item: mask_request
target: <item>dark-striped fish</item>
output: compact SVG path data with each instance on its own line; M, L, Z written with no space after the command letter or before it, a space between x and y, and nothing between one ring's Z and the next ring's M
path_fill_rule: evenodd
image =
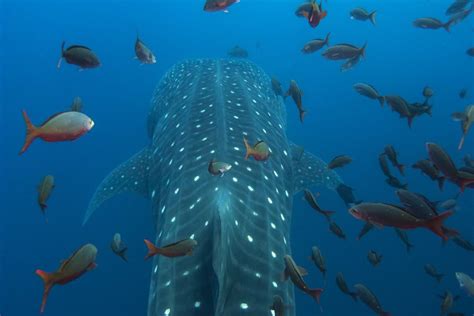
M357 47L353 45L349 44L338 44L330 47L325 50L322 55L326 58L332 60L339 60L350 59L361 56L364 57L367 43L361 47Z
M364 303L376 313L380 316L390 316L389 312L384 311L378 299L365 285L361 284L356 284L354 287L358 296L360 300Z
M65 59L67 63L76 65L80 67L80 69L95 68L100 66L101 64L98 58L92 50L85 46L73 45L64 50L65 44L63 40L61 48L61 56L57 64L57 68L59 69L61 65L62 59Z
M358 8L351 10L350 15L352 20L353 19L363 21L365 21L370 20L373 25L376 25L376 11L373 11L370 13L364 9L359 7L360 8Z
M340 271L336 276L336 283L341 292L350 296L357 302L357 293L353 292L350 291L344 278L343 274Z
M340 168L345 166L346 165L351 163L352 162L352 158L350 156L346 155L341 155L334 157L328 164L328 168L331 169Z
M448 22L444 23L437 19L435 18L428 17L424 18L419 18L414 21L413 24L415 27L425 29L431 29L435 30L440 28L444 28L447 32L450 32L450 28L453 22L453 20L449 20Z
M329 46L329 42L330 34L332 33L328 33L325 39L314 39L306 43L302 49L302 52L306 54L310 54L315 52L319 50L325 46Z
M353 85L353 88L360 94L369 98L376 100L378 100L381 106L382 107L383 107L385 100L385 98L379 94L377 90L372 85L365 83L357 83Z

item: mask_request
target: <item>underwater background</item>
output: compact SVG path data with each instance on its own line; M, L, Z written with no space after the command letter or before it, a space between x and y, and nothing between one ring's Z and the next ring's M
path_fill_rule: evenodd
M463 151L456 151L461 132L458 123L451 120L450 114L474 102L474 59L464 52L474 44L472 17L453 27L451 32L416 29L411 24L414 19L424 16L442 16L450 1L432 0L406 1L349 0L323 2L329 16L314 30L293 14L300 1L244 0L230 7L228 14L203 12L203 1L142 0L62 1L2 0L0 4L0 112L1 202L0 235L0 314L4 316L37 315L44 284L33 272L39 268L52 272L78 246L92 241L98 248L97 269L79 280L63 287L55 287L49 298L45 315L69 316L82 315L146 315L151 264L143 260L145 249L142 239L155 237L149 202L132 195L121 196L107 202L86 226L82 226L83 216L95 188L110 170L147 144L146 119L153 90L160 79L173 64L188 58L226 58L228 49L238 45L248 50L250 59L271 75L277 76L286 89L290 80L295 78L304 92L304 100L308 113L304 123L300 124L294 103L287 100L288 138L327 161L338 154L349 154L354 160L352 164L338 171L346 184L354 188L357 199L398 203L394 190L385 183L377 158L386 144L393 144L399 153L399 160L409 166L426 155L425 142L435 142L447 150L459 166L465 154L474 154L474 135L468 135ZM307 282L326 288L321 300L325 315L372 315L372 311L342 294L335 284L335 273L343 272L348 284L363 283L376 293L384 308L394 315L426 316L439 315L441 301L437 296L446 290L462 295L451 311L474 314L474 301L460 289L454 273L460 271L474 276L474 254L449 242L443 246L439 237L423 229L407 231L415 249L409 254L392 229L374 230L359 241L355 239L363 223L351 217L336 192L318 188L321 193L319 201L324 208L337 211L333 218L345 231L348 239L340 240L329 231L326 220L314 213L298 193L294 200L291 241L294 259L311 270ZM90 134L74 142L48 143L35 142L25 155L17 156L24 140L24 124L20 111L25 108L33 122L39 123L50 114L66 110L76 95L84 100L84 111L97 123ZM358 82L370 82L383 94L400 94L412 102L424 99L420 92L426 84L434 89L433 115L416 118L411 129L397 115L355 92L351 86ZM351 43L360 46L367 42L366 56L353 70L340 72L338 63L325 60L320 53L305 56L299 50L311 38L323 38L331 31L331 43ZM98 69L82 71L65 64L59 71L56 67L62 40L69 44L87 44L100 56L103 65ZM446 222L469 240L474 240L474 195L471 189L459 196L457 213ZM445 200L456 195L460 189L449 182L442 193L435 183L409 167L406 177L410 190L424 194L433 200ZM36 187L45 174L55 175L56 187L48 204L47 224L36 203ZM137 33L158 58L156 65L141 65L135 60L133 48ZM297 316L322 315L314 300L295 290ZM124 263L109 250L114 232L120 232L129 247L129 263ZM319 246L325 256L328 269L326 282L308 259L312 245ZM377 10L377 25L351 20L348 13L356 6ZM440 285L424 273L423 266L428 263L434 264L445 277ZM384 255L381 265L373 269L365 257L371 248ZM468 88L468 96L461 100L457 94L461 88Z

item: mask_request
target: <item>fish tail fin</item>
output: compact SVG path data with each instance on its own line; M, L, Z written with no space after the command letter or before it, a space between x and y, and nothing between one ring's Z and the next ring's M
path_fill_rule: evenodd
M459 184L461 192L465 192L464 191L466 187L466 186L470 185L474 183L474 179L461 179L460 181L459 179Z
M449 238L443 229L443 222L455 212L451 210L445 212L426 221L425 226L429 229L434 233L439 236L444 240L448 240Z
M329 41L331 33L330 31L326 36L324 43L326 46L329 46Z
M376 11L373 11L373 12L369 14L369 18L372 24L375 25L376 25Z
M441 191L443 190L445 181L447 179L443 176L439 176L441 177L438 177L437 182L438 180L438 186Z
M64 56L64 53L65 41L63 41L61 47L61 55L58 61L57 65L57 69L59 69L61 66L62 60Z
M300 120L302 124L305 116L306 116L307 112L305 110L301 110L299 114Z
M358 296L356 292L349 292L348 294L353 298L356 303L358 300Z
M465 137L464 133L461 138L458 146L458 150L461 150L463 146Z
M391 313L390 312L382 311L380 314L380 316L391 316Z
M384 96L380 96L377 98L382 108L384 106L385 98Z
M411 249L415 246L413 244L407 243L406 247L407 251L407 253L411 253Z
M330 217L337 212L333 211L325 210L320 211L328 218L329 221L330 219Z
M367 45L367 43L366 41L361 49L360 47L360 56L364 58L365 58L365 54Z
M145 260L146 260L156 255L157 254L159 254L160 250L159 248L155 246L152 242L146 239L144 239L144 241L148 249L148 252L146 256L145 255Z
M41 211L44 213L47 207L48 206L44 203L39 203Z
M129 248L125 248L119 252L119 256L126 262L128 262L127 255L126 257L126 253L128 249Z
M413 118L414 117L411 116L407 117L408 125L411 130L413 119Z
M43 313L45 308L48 296L50 291L54 284L53 279L53 275L52 273L48 273L42 270L38 269L35 273L39 276L40 276L44 283L44 289L42 298L42 302L40 310L40 313Z
M282 273L281 272L280 280L283 282L288 281L289 277L289 273L287 268L286 267Z
M26 128L26 135L24 144L19 154L21 154L20 155L26 151L31 144L38 136L37 128L32 124L25 110L23 110L22 113L25 122Z
M398 164L397 167L401 175L405 175L405 165L401 164Z
M327 15L327 11L322 11L320 15L320 20L324 19Z
M244 137L243 139L245 147L246 152L245 157L246 161L252 154L252 149L248 143L247 139Z
M319 288L315 288L317 289L308 289L308 291L307 293L316 300L319 305L320 305L320 297L324 290L325 289Z
M437 274L435 277L438 283L441 283L442 279L444 276L443 274Z
M448 32L450 32L451 25L453 24L454 20L455 19L450 19L448 22L443 25L444 29Z
M457 230L449 228L443 226L442 229L445 234L450 238L451 238L455 237L459 235L459 232Z

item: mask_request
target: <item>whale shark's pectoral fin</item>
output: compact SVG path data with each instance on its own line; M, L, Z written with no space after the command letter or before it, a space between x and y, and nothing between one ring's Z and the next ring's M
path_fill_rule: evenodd
M87 222L94 212L107 200L123 192L132 192L137 193L145 197L148 197L148 174L150 167L151 154L149 149L145 148L117 167L103 180L96 190L90 202L83 221L83 225Z
M342 181L338 174L334 171L327 168L327 164L322 160L314 155L303 150L301 146L290 143L290 147L291 151L294 177L294 192L295 194L313 185L324 186L330 189L335 189Z

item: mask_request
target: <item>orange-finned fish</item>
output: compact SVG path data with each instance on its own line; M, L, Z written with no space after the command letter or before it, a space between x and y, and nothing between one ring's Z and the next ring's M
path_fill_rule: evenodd
M250 146L246 138L244 136L244 144L246 149L246 153L245 157L246 161L249 157L253 157L255 160L260 161L265 161L269 158L270 152L268 145L263 141L258 141L254 146Z
M80 112L70 111L56 114L47 119L41 126L37 127L32 124L26 112L23 109L22 113L26 126L26 137L25 142L19 154L24 153L35 139L39 138L45 141L50 142L71 141L76 139L83 135L92 129L95 123L86 115Z
M237 3L241 1L239 0L207 0L204 6L204 11L211 12L223 11L228 14L228 7L235 3Z
M173 258L174 257L188 256L192 255L193 250L197 245L197 241L193 239L185 239L165 246L161 248L157 247L149 240L145 239L144 241L148 249L148 253L145 258L145 260L150 258L158 254L164 256Z
M323 11L322 6L322 2L318 5L314 0L311 5L311 11L308 17L308 21L311 27L313 28L317 27L322 19L324 19L327 15L327 11Z
M96 267L95 261L97 253L97 248L92 244L86 244L73 253L68 259L63 261L57 271L49 273L39 269L36 270L36 274L41 277L44 282L44 290L40 312L43 313L49 293L55 284L63 285L68 283L80 277L80 276Z
M404 229L413 229L422 227L430 230L444 240L448 240L450 238L443 229L443 221L453 214L453 211L447 211L430 218L421 218L417 217L400 207L393 205L381 203L361 203L349 209L349 213L357 219L365 221L370 223L377 227L383 228L382 227L386 226Z

